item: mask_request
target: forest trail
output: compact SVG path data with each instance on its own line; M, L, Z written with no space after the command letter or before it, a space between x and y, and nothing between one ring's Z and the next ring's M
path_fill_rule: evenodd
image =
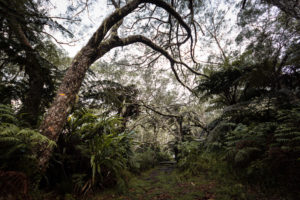
M176 166L171 164L161 164L138 177L132 179L129 184L129 190L126 194L122 195L110 194L105 194L98 196L97 200L151 200L214 200L215 196L213 190L215 185L214 181L206 180L204 176L196 177L187 179L183 178L177 174L176 170Z
M128 190L125 194L118 195L115 190L107 191L95 197L93 200L238 200L282 200L276 193L272 194L273 193L267 194L261 193L258 188L253 187L249 187L234 179L230 178L230 176L219 176L211 169L206 169L198 170L199 173L195 176L187 176L183 173L178 171L175 164L160 164L160 165L146 172L139 176L131 178Z

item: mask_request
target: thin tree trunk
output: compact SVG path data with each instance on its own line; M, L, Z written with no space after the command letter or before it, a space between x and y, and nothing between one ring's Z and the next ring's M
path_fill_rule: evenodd
M41 60L44 60L40 55L32 46L23 29L17 20L13 18L9 19L10 27L13 31L20 43L23 47L25 51L26 55L26 59L24 64L25 66L25 72L29 77L29 88L25 96L23 103L22 108L20 112L25 114L24 119L27 122L32 126L36 126L40 112L40 108L42 97L43 89L45 81L45 77L49 74L42 71L42 65Z
M34 67L34 65L29 66L27 64L25 67L25 73L28 74L29 78L29 88L26 94L25 93L25 98L23 102L22 108L19 113L23 113L25 114L23 119L27 122L32 126L36 126L38 119L39 115L40 116L42 96L44 83L43 76L41 72L41 68L40 66Z

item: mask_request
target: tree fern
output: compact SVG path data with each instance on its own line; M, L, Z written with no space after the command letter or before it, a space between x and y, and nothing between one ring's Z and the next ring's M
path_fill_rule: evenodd
M12 123L17 124L18 122L18 121L15 115L14 110L10 107L6 105L0 104L0 120L1 124L4 123Z
M113 186L118 183L123 186L126 181L125 172L129 166L129 159L131 152L131 144L132 138L130 133L120 132L121 120L117 117L107 117L101 114L95 114L92 110L84 109L79 109L69 116L67 124L64 130L65 134L64 133L58 142L58 146L52 161L53 165L48 172L55 175L49 175L51 178L50 182L66 182L73 180L74 182L70 183L77 192L86 194L95 189L99 189L105 186ZM73 174L80 174L80 177L73 177Z
M21 127L19 121L12 108L4 105L0 105L0 117L1 121L0 128L0 169L7 170L18 170L23 171L27 173L33 173L30 168L34 167L27 163L34 163L36 158L35 152L35 148L38 144L43 143L47 145L54 146L56 145L55 142L50 140L46 137L40 134L38 131L27 128Z

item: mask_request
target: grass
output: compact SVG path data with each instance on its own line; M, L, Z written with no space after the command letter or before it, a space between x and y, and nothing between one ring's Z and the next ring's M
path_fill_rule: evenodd
M212 200L216 199L221 200L229 200L236 199L240 200L247 199L253 200L257 198L257 195L253 194L242 184L227 178L222 179L212 178L205 171L194 177L190 177L184 176L175 170L166 171L164 167L158 167L150 170L138 177L131 179L127 193L120 195L113 190L107 191L96 196L94 200L170 200Z
M139 176L131 178L126 193L120 194L117 189L104 189L101 193L95 194L84 199L93 200L290 200L296 198L290 197L289 198L287 193L281 194L275 191L274 192L266 191L263 192L259 186L249 186L235 178L235 175L227 172L221 162L219 165L210 165L210 167L204 167L192 176L187 170L185 173L180 172L173 166L160 166L145 172ZM78 199L70 195L65 195L64 197L58 198L51 197L42 199L73 200Z
M227 168L224 162L213 160L215 159L199 160L193 159L192 165L184 169L182 168L178 169L174 166L159 166L143 173L139 176L132 177L129 182L127 190L121 194L118 189L103 189L101 193L94 193L84 199L93 200L291 200L298 199L286 192L283 193L278 190L265 190L258 185L249 185L239 179L237 175ZM72 195L66 196L66 195L59 200L73 200L78 199ZM46 199L56 199L54 198L43 198Z

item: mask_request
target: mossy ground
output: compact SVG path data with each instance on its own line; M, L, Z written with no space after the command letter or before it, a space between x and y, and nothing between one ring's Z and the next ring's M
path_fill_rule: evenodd
M236 181L224 177L224 179L220 178L214 178L206 172L201 173L194 177L187 177L177 172L177 170L173 167L159 166L142 174L142 175L131 179L127 193L121 195L112 190L100 194L95 197L94 200L163 200L215 200L213 199L222 200L231 200L235 199L240 200L247 199L251 200L258 199L265 199L256 192L247 188L246 186Z
M237 180L233 174L221 172L217 172L215 169L207 168L202 170L195 176L187 175L177 170L175 166L159 166L152 169L130 179L128 189L121 194L117 189L105 189L100 193L96 194L94 193L89 196L75 198L72 194L67 194L63 196L58 196L54 193L50 193L47 195L43 193L43 198L35 198L33 199L66 200L84 199L91 200L289 200L300 199L285 192L284 193L276 190L264 190L263 192L261 187L252 185L250 186Z

